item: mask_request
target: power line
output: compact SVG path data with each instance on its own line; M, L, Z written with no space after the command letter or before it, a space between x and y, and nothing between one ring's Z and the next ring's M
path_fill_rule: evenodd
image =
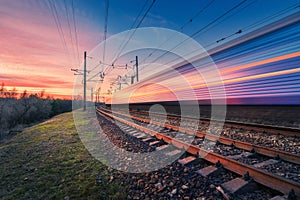
M258 21L258 22L262 21L266 19L273 19L273 16L278 16L286 14L286 13L291 11L291 10L300 8L300 5L296 6L294 4L294 6L287 8L276 13L270 16L264 18ZM188 54L183 55L183 57L187 56L194 53L199 50L195 50L193 51L186 53ZM178 58L174 59L170 61L169 61L165 63L170 63L174 62L179 59ZM239 34L238 32L242 32L242 30L246 30L243 28L241 29L235 33L230 35ZM217 42L214 42L204 47L207 48L209 46L210 46L216 43ZM206 63L203 64L209 64L214 62L216 61L210 61ZM249 26L245 26L248 27L253 25L247 25ZM257 22L252 23L255 24L257 24ZM245 29L248 31L250 29ZM212 54L214 54L213 52Z
M106 0L106 6L105 19L104 34L104 40L103 55L103 62L105 62L105 58L106 44L107 33L108 21L108 14L109 4L109 0Z
M143 6L142 7L142 8L135 19L135 20L131 26L130 29L132 29L139 18L146 6L149 0L146 0Z
M74 4L73 0L71 2L72 10L73 22L75 34L75 39L77 54L78 61L78 65L80 65L79 51L78 42L78 35L77 37L78 33L77 32L76 21L75 17Z
M68 53L68 50L66 42L64 35L58 15L54 2L53 1L53 5L51 1L52 0L48 0L49 5L50 7L50 11L55 22L57 30L58 30L59 36L63 45L63 46Z
M139 27L143 21L145 17L146 17L148 13L151 9L156 1L157 0L153 0L151 4L147 10L138 24L135 29L139 28Z
M251 5L257 1L258 0L254 0L256 1L251 2L245 6L243 7L237 12L229 16L222 20L217 24L214 25L202 32L203 33L207 32L208 30L216 26L220 23L225 21L227 19L235 15ZM226 37L220 39L215 42L210 43L212 44L207 45L204 47L205 49L213 45L217 42L218 43L228 38L233 36L234 35L242 33L242 30L238 30L238 31ZM205 8L209 8L207 7L213 3L213 1L212 1L209 3L203 8L193 17L182 26L181 29L182 29L186 26L191 22L193 21L195 17L199 16L199 15L204 9ZM141 63L143 63L157 51L157 49L156 49L148 55ZM170 37L158 47L158 48L162 46L174 36ZM194 53L196 51L194 51L190 53ZM173 60L174 62L177 58L174 60ZM187 55L191 54L189 53L190 54L185 54Z
M68 6L67 5L66 0L64 0L64 5L66 12L67 21L69 32L71 42L72 46L72 53L75 58L76 58L74 46L75 46L74 44L72 31L71 28L69 16Z
M95 77L99 74L103 76L104 73L103 64L105 62L106 46L107 31L108 27L108 18L109 4L109 0L106 0L105 16L104 25L104 36L102 41L103 43L103 49L102 58L102 62L100 61L95 67L90 70L89 71L89 72L93 71L98 68L98 66L102 65L102 70L98 73L96 73L93 77L88 80L91 81L91 79Z
M296 4L294 4L294 5L280 11L262 19L254 23L243 28L244 30L248 30L254 28L252 27L256 27L264 23L270 19L274 19L272 18L277 17L286 13L292 10L296 9L300 7L300 4L298 3Z
M243 0L243 1L239 3L224 13L220 16L216 18L216 19L209 23L205 26L200 29L190 36L191 37L195 37L201 32L216 22L220 19L222 18L231 12L236 9L248 0Z
M277 17L291 11L292 10L296 9L300 7L299 2L298 4L294 4L294 5L284 9L271 15L266 17L251 24L246 26L234 33L220 39L215 42L218 43L227 39L233 36L249 30L253 28L253 27L258 28L256 27L266 22L271 19L274 19L274 17ZM250 5L249 3L248 6ZM254 3L253 1L252 3Z
M100 73L106 74L110 73L113 69L118 68L125 68L125 69L129 68L129 64L128 63L122 66L123 65L116 65L115 62L123 50L131 39L137 28L139 28L139 27L148 13L151 9L156 1L157 0L153 0L151 4L148 8L139 22L136 26L134 31L127 40L127 41L122 43L119 47L117 51L118 52L119 52L113 61L112 64L106 64L107 67L103 70L101 72L97 73L88 80L90 80L94 78L100 74L102 74ZM147 0L140 11L136 18L136 19L132 25L131 24L131 28L134 26L141 14L145 8L146 5L149 0ZM93 70L96 69L97 66L93 68ZM104 64L101 62L100 62L100 63ZM121 48L122 46L122 50Z
M106 75L114 69L128 69L133 68L129 63L123 64L111 64L105 63L100 61L97 65L96 65L90 70L88 70L88 73L92 72L94 70L101 65L104 66L106 66L106 68L100 72L99 72L95 74L87 80L89 81L93 81L91 80L100 74L100 76L102 76Z
M202 8L192 17L184 24L180 27L181 32L186 26L194 21L194 19L195 19L212 4L215 0L212 0L208 3Z
M264 23L272 19L274 19L274 17L279 17L277 16L283 15L295 9L300 8L299 2L298 4L294 4L294 5L279 11L269 16L263 18L255 22L240 29L234 33L220 39L215 42L214 42L206 46L210 46L216 43L218 43L227 39L235 35L240 34L243 32L245 32ZM250 5L249 3L248 6Z
M196 37L196 36L204 30L211 26L212 25L225 16L231 12L236 9L248 0L243 0L243 1L239 3L215 19L200 29L198 30L194 33L188 38L187 38L180 42L167 52L163 53L162 55L158 57L153 61L151 62L154 62L158 60L162 57L169 53L171 51L175 49L180 46L180 45L184 43L192 38Z
M226 17L217 24L214 25L209 28L211 29L215 27L219 24L236 15L247 8L254 4L254 3L258 1L256 0L253 1L246 5L236 12ZM242 33L242 30L241 29L237 31L229 36L228 37L231 37L238 34ZM226 38L222 38L218 41L217 42L217 43L223 40L227 39L227 37ZM206 30L201 33L206 33L209 29Z
M243 7L238 11L237 12L230 15L225 18L218 23L212 26L208 29L207 29L204 31L201 32L204 33L208 31L208 30L213 28L217 26L219 24L227 20L227 19L232 17L239 13L250 6L256 2L258 1L256 0L253 1ZM230 37L234 35L242 33L242 30L238 30L238 31L228 36L220 39L216 41L217 43L226 39L227 39L227 37ZM212 43L212 44L206 46L210 46L216 43Z
M130 36L128 40L125 43L121 49L118 53L113 60L112 64L113 62L114 64L124 49L127 45L128 43L131 39L136 31L140 26L147 15L148 13L151 9L156 1L157 0L153 0L151 4L148 8L139 22L135 28L134 31L132 31Z
M185 23L180 27L181 32L183 31L184 27L185 27L191 23L212 4L215 0L211 0L210 2L203 6L203 8L202 8L192 17ZM158 51L159 48L160 50L160 46L161 47L169 41L175 36L175 32L173 35L159 45L159 47L151 52L148 56L143 59L140 63L144 63L147 59L147 58L151 57L154 53Z
M233 7L220 16L216 18L216 19L209 23L205 26L203 27L199 30L194 33L191 37L195 37L196 36L201 32L209 27L218 21L231 12L239 7L248 0L244 0ZM190 38L186 39L181 42L171 49L170 51L176 48L182 44L183 43L185 42ZM160 58L167 54L169 52L167 52L157 58L154 62L158 60ZM203 9L201 9L197 14L200 14L201 13ZM208 5L211 5L212 2L209 3L211 4L208 4L205 6L207 9ZM197 16L196 14L195 16L193 17Z
M104 41L103 47L102 60L103 62L100 61L95 67L90 70L89 71L89 72L93 71L98 68L97 67L101 65L103 66L103 64L105 61L106 45L107 32L108 22L108 16L109 4L109 0L106 0L105 18L104 27L104 32L103 43ZM104 71L102 66L102 70L98 73L96 73L93 77L89 78L89 82L90 81L99 74L103 73L102 75L103 77Z
M136 18L135 19L135 20L130 27L129 30L133 29L134 26L137 21L145 8L149 0L146 0L144 4L140 10ZM125 43L125 39L119 46L116 52L116 56L117 54L120 50L124 44ZM127 32L126 36L126 40L127 40L128 32Z
M193 34L191 37L195 37L196 36L201 32L206 29L207 30L206 28L211 27L208 29L212 28L211 25L218 21L225 16L240 6L248 0L245 0L236 5L220 16L202 28ZM175 49L183 43L190 39L189 37L178 44L170 50L168 51ZM156 61L168 53L169 52L166 52L160 56L153 61L151 62L155 62ZM186 56L196 52L199 49L195 50L184 55ZM254 3L254 2L251 3L242 8L239 12ZM237 34L241 33L241 30L240 30L233 34ZM175 59L170 62L173 62L177 60L178 58ZM209 45L208 46L215 44L215 42ZM222 22L223 20L220 22L218 22L218 24ZM148 57L152 56L150 55L150 53ZM230 17L233 16L232 14ZM216 26L217 24L213 25ZM166 64L169 63L168 61ZM145 61L145 60L146 59L142 60Z

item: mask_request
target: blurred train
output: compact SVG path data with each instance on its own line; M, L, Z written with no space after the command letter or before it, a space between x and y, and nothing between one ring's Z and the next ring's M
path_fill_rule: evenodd
M226 104L233 105L300 105L300 12L292 15L235 39L208 51L209 54L214 63L208 61L206 57L200 56L191 63L182 63L173 67L175 73L162 71L148 78L117 92L111 97L106 97L105 104L128 104L138 103L195 101L201 104L210 104L213 97L212 93L218 93L218 91L211 91L204 79L199 77L198 69L202 70L202 77L211 72L209 67L214 64L216 65L223 81L215 82L213 87L217 86L225 89L225 94ZM184 77L188 81L189 87L181 87L179 76Z

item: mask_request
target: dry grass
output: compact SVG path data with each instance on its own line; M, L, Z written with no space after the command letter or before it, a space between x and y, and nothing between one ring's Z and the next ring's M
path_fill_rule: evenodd
M124 199L126 195L125 189L121 187L118 182L109 183L110 173L105 166L91 156L81 143L76 131L71 113L66 113L55 117L48 121L30 128L19 134L0 146L0 199L62 199L66 198L75 199ZM103 183L99 185L96 180L100 170Z

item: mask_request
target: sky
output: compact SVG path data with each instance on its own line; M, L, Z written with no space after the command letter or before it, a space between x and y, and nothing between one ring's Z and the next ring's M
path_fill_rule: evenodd
M83 51L91 52L104 38L105 16L107 5L107 0L51 0L47 1L31 0L0 0L0 42L1 46L0 53L0 82L4 83L7 88L11 89L15 87L20 91L37 92L44 90L50 95L56 98L72 98L74 82L79 77L74 75L70 68L81 68L83 59ZM214 21L236 5L241 4L240 6L194 37L197 42L209 50L232 40L245 36L253 31L294 13L299 12L300 8L295 8L300 2L293 0L284 1L280 0L249 0L245 1L239 0L226 1L220 0L196 0L180 1L156 0L151 8L141 23L139 27L158 27L171 29L182 33L191 36L200 29ZM251 77L274 72L278 70L282 71L290 69L287 63L292 63L294 68L299 60L299 54L294 54L290 60L283 59L275 68L271 66L267 67L268 59L277 59L279 63L281 56L287 56L299 52L299 48L290 48L294 45L299 47L299 43L292 44L293 40L289 40L279 45L275 44L271 47L267 47L263 38L251 40L253 44L266 45L265 49L254 48L255 52L247 51L247 62L242 57L238 58L224 52L212 56L218 68L225 70L225 88L233 102L238 104L249 103L241 100L246 97L251 98L255 96L269 96L294 98L295 94L299 94L299 89L295 88L289 94L280 94L280 90L282 81L277 81L273 89L268 89L262 94L257 95L254 88L249 88L249 79L245 78L236 85L228 80L244 77ZM144 5L138 22L151 4L153 0L131 0L125 1L109 0L108 8L107 39L117 34L135 27L137 23L133 24ZM230 70L230 68L257 62L265 61L265 65L258 65L250 70L242 71ZM242 45L238 45L229 51L239 53L248 49ZM289 79L285 77L277 77L282 79L286 79L296 87L299 82L299 78ZM223 56L231 58L229 68L225 61L217 60ZM270 38L285 36L291 37L288 33L280 34L275 33ZM110 77L127 72L123 70L117 72L112 70ZM262 84L254 87L265 87L268 80L260 80ZM246 89L249 94L231 91L239 89ZM252 24L270 16L264 23ZM284 9L288 9L278 16L273 16ZM193 82L192 74L184 73ZM232 35L241 29L246 30L239 34ZM295 103L295 101L281 101L281 103ZM216 41L228 36L233 35L217 43ZM280 88L273 93L269 92L277 87ZM284 45L287 43L291 44L288 48ZM287 50L283 51L278 50L279 47ZM92 65L88 65L88 69L94 68ZM271 48L277 50L270 53ZM128 57L122 59L123 64ZM101 71L96 67L95 71Z

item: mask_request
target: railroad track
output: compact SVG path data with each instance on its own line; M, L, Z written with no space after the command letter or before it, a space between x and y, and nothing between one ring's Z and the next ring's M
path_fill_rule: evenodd
M259 146L263 146L269 148L273 148L282 151L300 155L300 130L296 131L298 129L284 127L271 129L269 126L265 126L261 125L257 128L253 127L253 123L247 126L243 123L237 123L233 126L230 122L228 125L227 121L224 125L224 129L219 139L225 142L231 143L230 139L237 141L241 141L236 144L241 146L245 144L241 143L241 142L254 144L254 146L248 146L248 148ZM200 120L200 121L194 118L182 117L185 121L189 121L191 124L196 123L200 124L197 134L200 135L205 136L208 131L209 122ZM168 114L166 123L167 127L176 129L180 124L180 116ZM145 120L149 119L148 117L148 113L144 111L140 112L131 111L130 114L138 118L142 118ZM152 116L158 117L150 120L159 122L162 117L162 114L156 113L151 113ZM187 130L188 133L191 130ZM213 133L209 135L214 135ZM293 162L292 160L289 161Z
M235 189L230 188L229 186L237 184L244 185L248 184L250 178L260 184L267 186L286 195L294 193L298 196L300 196L299 170L300 159L299 155L267 148L226 138L214 136L215 135L192 131L187 129L185 130L180 129L181 132L178 132L179 128L173 125L160 123L155 121L151 121L152 124L149 126L150 120L136 116L130 116L120 112L115 112L112 114L110 110L102 108L96 110L103 115L114 119L135 129L139 130L148 135L166 143L171 144L180 149L184 149L192 155L180 161L183 163L194 160L200 155L206 155L203 159L218 166L222 165L226 169L242 176L247 176L246 180L239 178L232 180L227 183L223 183L225 190L224 194L225 198L227 194L226 191L233 194ZM277 174L272 171L272 166L276 168L276 165L282 166L287 165L296 169L293 176L284 177ZM203 141L204 139L217 142L217 150L215 151L203 148ZM195 140L187 142L180 139L180 134L190 134L191 137L195 137ZM205 168L201 171L213 171L218 169L213 166L209 166L210 170ZM155 129L164 128L164 131L160 132ZM133 119L135 123L130 122L128 119ZM151 145L159 144L159 142L155 142ZM229 189L225 189L228 184Z
M232 128L249 129L253 131L257 131L266 132L272 134L279 134L279 133L284 136L295 137L300 137L300 129L298 128L292 127L274 126L261 124L253 123L247 123L234 121L226 120L224 124L224 127ZM199 121L199 122L208 126L211 120L207 118L203 118L197 119L192 117L184 116L184 119L190 120L191 122L195 121ZM171 120L173 119L175 120L179 118L182 118L182 116L175 114L171 114L167 113L167 118ZM137 111L131 110L130 113L134 115L135 114L142 115L140 114L147 115L148 115L148 112L144 111ZM158 117L162 115L163 114L157 113L153 113L152 111L151 115L158 116ZM213 120L216 121L217 123L217 120Z
M249 123L234 121L230 120L226 120L225 124L224 125L229 127L244 128L260 131L265 131L270 133L274 133L276 134L280 132L280 134L287 136L294 136L299 137L300 131L300 129L295 127L287 127L281 126L267 125L255 123ZM175 114L168 113L168 118L181 118L182 116ZM204 123L209 124L210 120L209 118L200 118L200 122ZM140 111L130 110L130 113L146 114L149 114L145 111ZM197 119L193 117L186 116L183 118L188 119L192 120L190 121L196 120L198 121L199 119ZM162 114L159 113L150 113L158 116Z
M218 135L210 134L200 131L196 131L186 128L182 128L181 126L180 131L187 134L194 135L199 138L205 138L212 141L217 141L222 144L227 145L233 145L238 148L248 151L250 151L258 153L269 157L280 158L284 160L295 164L300 165L300 155L271 148L264 147L265 144L262 143L261 145L251 144L251 143L224 137ZM153 121L153 119L151 119L151 123L158 126L176 131L179 131L179 126L177 125L173 125L169 123L162 123L158 121ZM118 114L118 115L126 117L142 122L149 124L150 123L150 119L139 116L134 116L130 115L130 116L121 112L115 112L114 110L114 114ZM104 109L106 112L110 112L110 110Z

